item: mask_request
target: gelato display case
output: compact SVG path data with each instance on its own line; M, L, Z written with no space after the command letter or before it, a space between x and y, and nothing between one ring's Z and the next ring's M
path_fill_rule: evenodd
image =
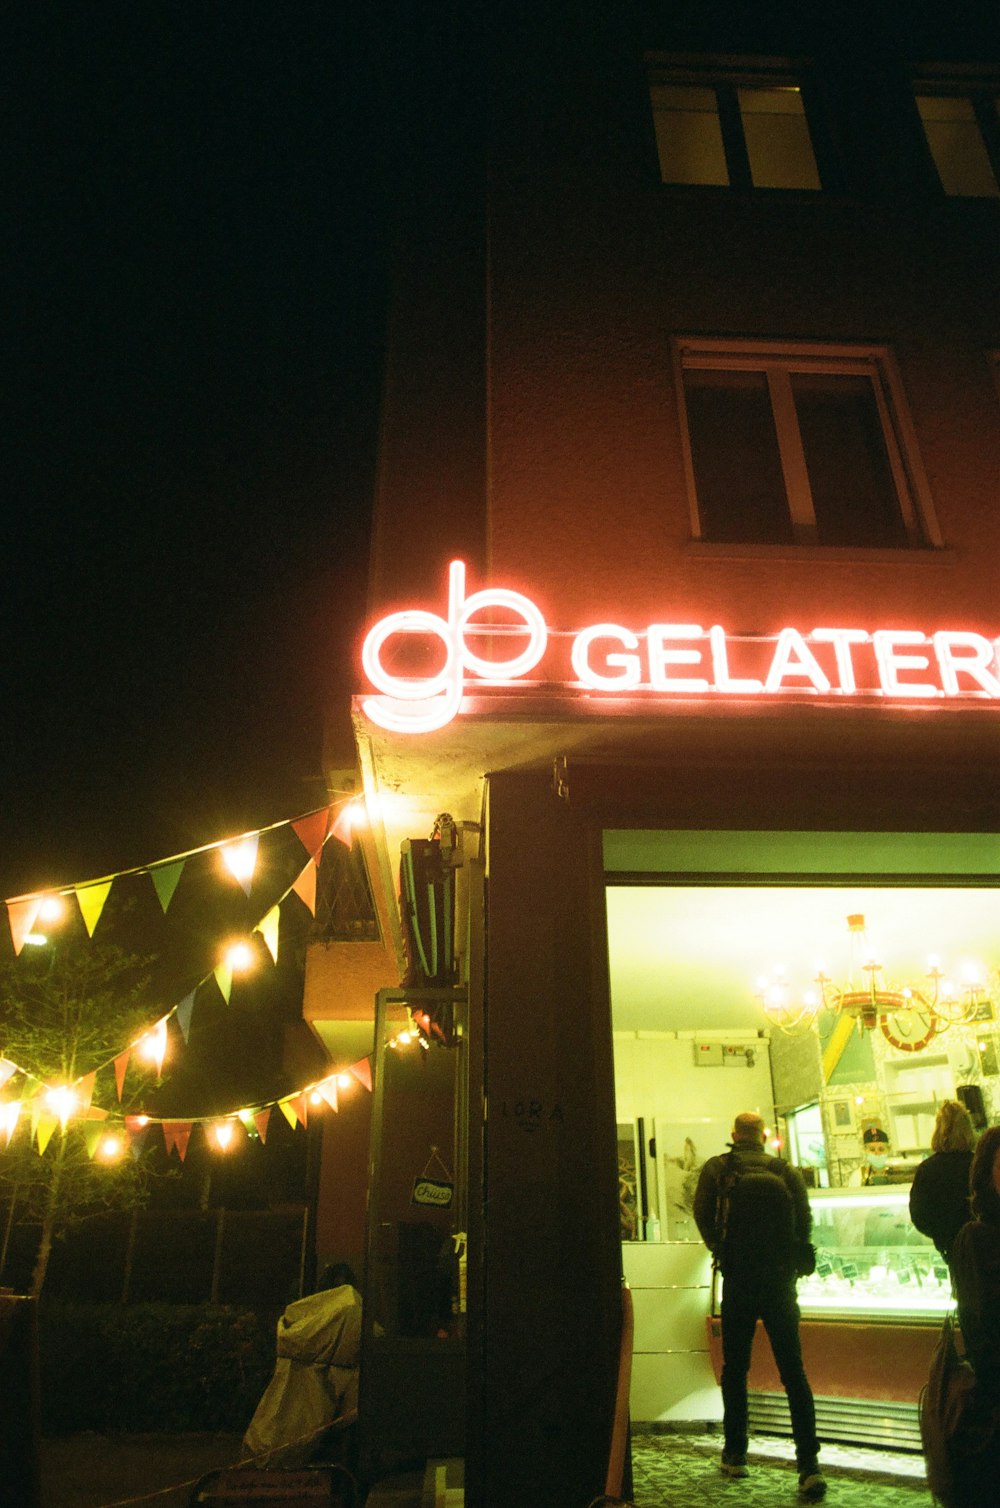
M809 1195L813 1218L813 1240L817 1254L816 1273L798 1281L798 1295L802 1318L822 1320L940 1322L952 1303L948 1267L929 1239L916 1230L908 1218L909 1185L875 1187L813 1189Z

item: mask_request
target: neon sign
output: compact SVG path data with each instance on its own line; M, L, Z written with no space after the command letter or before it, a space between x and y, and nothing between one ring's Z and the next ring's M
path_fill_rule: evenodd
M1000 642L974 632L947 630L926 635L919 630L817 627L808 632L785 626L776 636L733 635L720 626L656 621L641 631L604 621L570 634L571 690L619 696L767 698L791 692L834 700L876 698L926 702L933 699L1000 700ZM370 629L361 652L364 671L376 693L361 702L366 717L393 733L426 733L446 726L460 712L464 694L471 686L520 682L544 662L553 640L567 637L550 631L539 608L525 595L503 588L490 588L465 596L466 568L460 560L449 566L447 618L419 608L389 614ZM404 651L407 642L437 640L444 656L433 671L401 674L385 665L389 645ZM469 640L513 637L521 647L506 659L477 655ZM473 618L487 609L514 616L515 623L474 623Z

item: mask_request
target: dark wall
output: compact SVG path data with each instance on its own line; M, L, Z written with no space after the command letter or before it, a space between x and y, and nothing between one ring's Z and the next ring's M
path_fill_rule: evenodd
M604 1488L619 1340L621 1261L618 1228L612 1057L600 836L556 798L548 775L504 774L491 778L489 791L487 905L488 936L485 1045L487 1106L485 1150L483 1480L481 1502L493 1508L541 1500L550 1508L578 1508Z

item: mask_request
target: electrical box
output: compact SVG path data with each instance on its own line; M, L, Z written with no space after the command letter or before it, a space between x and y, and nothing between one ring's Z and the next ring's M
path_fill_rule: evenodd
M722 1066L723 1060L723 1048L721 1043L704 1043L694 1042L694 1060L695 1066L711 1066L715 1067Z
M722 1066L735 1066L749 1068L753 1066L755 1059L755 1049L748 1045L738 1045L734 1046L722 1045Z

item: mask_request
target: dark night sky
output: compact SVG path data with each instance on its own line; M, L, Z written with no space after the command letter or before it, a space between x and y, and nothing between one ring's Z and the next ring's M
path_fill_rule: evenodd
M355 682L353 633L361 620L381 348L386 193L382 65L365 22L328 3L28 7L7 42L5 199L2 559L0 563L0 895L91 878L297 814L321 803L320 742L324 706L343 705Z

